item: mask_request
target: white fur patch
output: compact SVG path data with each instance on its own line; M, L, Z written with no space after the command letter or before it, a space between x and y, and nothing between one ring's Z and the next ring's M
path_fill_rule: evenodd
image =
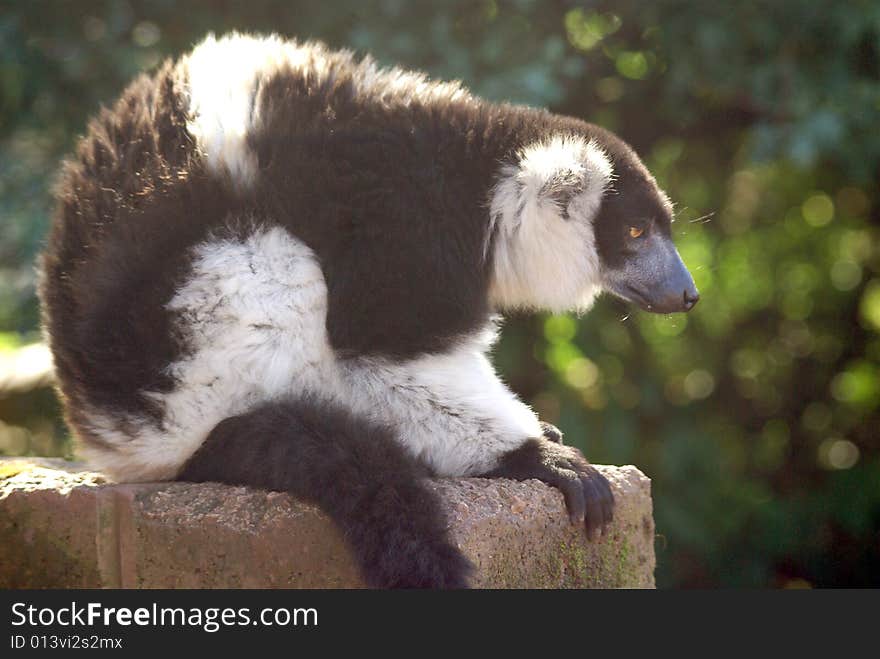
M477 340L462 344L448 354L428 355L402 364L373 359L363 359L346 365L344 381L347 388L344 394L346 404L359 413L392 426L402 444L414 455L428 465L440 476L475 476L494 469L501 455L520 446L528 437L541 437L540 424L534 412L517 398L498 378L485 354L486 346Z
M191 276L166 307L180 315L192 354L167 369L179 384L175 390L167 394L151 393L166 411L163 426L157 427L147 420L126 419L127 432L113 431L113 422L104 415L92 415L93 434L113 445L113 450L87 449L87 456L97 467L122 480L157 480L172 478L220 420L295 389L322 385L331 356L323 321L326 314L326 289L322 273L312 252L280 227L253 233L246 241L221 240L206 242L196 248Z
M107 445L86 442L84 455L97 468L124 482L172 479L220 420L243 412L263 402L307 392L319 394L394 428L402 444L443 476L472 475L492 469L500 455L541 432L536 415L499 381L485 356L491 342L484 336L476 337L447 354L428 356L400 364L372 358L338 362L329 344L326 332L327 293L322 271L312 251L284 230L278 227L255 230L245 241L222 239L205 242L195 249L191 275L167 306L179 315L191 353L168 368L178 385L171 393L150 393L166 412L161 427L145 419L112 417L97 410L91 411L89 432Z
M491 223L488 241L494 232L493 275L490 292L493 304L500 309L518 308L548 310L558 312L571 310L586 311L599 291L600 273L592 223L601 203L602 196L613 176L612 164L599 146L578 136L563 135L528 146L520 152L518 163L504 167L491 198ZM577 182L580 191L563 210L547 191L547 186L558 177Z
M271 43L242 38L217 41L211 35L195 49L187 61L188 83L188 130L193 137L210 170L215 173L226 172L237 184L246 185L252 181L256 171L256 162L246 143L246 138L253 125L251 98L260 72L268 66L277 66L278 48Z

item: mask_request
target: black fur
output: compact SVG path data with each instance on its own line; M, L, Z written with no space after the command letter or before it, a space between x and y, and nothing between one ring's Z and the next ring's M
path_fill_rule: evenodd
M441 102L390 111L373 100L352 97L350 74L337 76L331 89L321 89L320 98L328 107L315 113L315 98L299 95L288 74L278 76L267 86L260 115L269 117L250 142L259 155L261 184L257 196L268 204L267 215L278 218L320 256L329 291L327 329L334 348L342 355L380 354L400 359L431 353L441 353L486 324L490 314L487 295L491 262L483 258L488 221L488 197L501 163L512 158L519 147L535 139L558 131L583 132L587 124L530 108ZM288 117L306 117L292 123Z
M221 421L177 478L189 482L216 481L287 492L315 503L340 526L357 558L368 585L381 588L465 588L472 566L450 541L437 495L426 485L427 470L400 447L389 430L354 416L343 408L314 398L264 405L245 414Z

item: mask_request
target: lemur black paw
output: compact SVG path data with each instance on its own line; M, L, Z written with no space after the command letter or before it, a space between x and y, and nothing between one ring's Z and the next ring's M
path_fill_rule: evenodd
M593 537L613 520L614 497L608 482L584 457L580 451L575 448L540 439L530 439L519 448L504 455L498 468L490 472L485 476L508 478L517 480L538 479L555 487L563 493L572 523L584 525L589 536Z
M543 421L540 422L543 436L546 440L559 444L564 444L563 437L563 433L558 428L551 424Z

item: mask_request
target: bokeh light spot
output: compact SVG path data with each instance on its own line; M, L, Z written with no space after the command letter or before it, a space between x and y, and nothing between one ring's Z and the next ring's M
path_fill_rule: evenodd
M132 38L135 44L145 48L155 45L159 40L161 36L160 28L156 24L149 21L142 21L135 26L132 32Z
M834 216L834 206L833 202L829 196L823 193L819 193L811 196L805 200L801 208L803 216L806 222L812 226L817 227L824 226L831 222Z
M850 364L846 370L835 376L831 383L831 393L837 400L853 405L871 409L876 407L880 401L880 376L876 365L866 360L860 360Z
M845 439L835 438L829 438L822 442L818 449L818 455L819 465L827 469L843 470L852 468L858 461L860 457L860 451L857 445L850 441Z
M690 372L685 378L683 384L684 391L688 397L694 400L699 400L704 399L710 396L714 390L715 386L715 379L708 371L701 369L697 369Z
M860 312L863 319L868 326L875 331L880 332L880 280L874 279L867 285L860 302Z
M596 12L588 13L579 8L568 11L565 15L564 22L568 39L572 46L581 51L587 51L592 49L607 36L617 31L621 24L621 20L618 16L608 13L601 14Z
M850 260L839 260L834 263L830 272L830 277L835 288L841 291L848 291L853 289L860 283L862 276L862 269L860 265Z
M621 51L615 59L615 65L619 73L625 77L635 80L641 80L647 77L649 69L648 59L645 53L638 51Z
M599 375L599 371L596 365L588 359L583 357L572 360L565 369L565 380L572 386L578 389L585 389L595 385L598 380Z
M555 315L547 318L544 323L544 337L551 343L562 343L571 341L575 337L577 330L577 325L575 320L571 316L563 315Z

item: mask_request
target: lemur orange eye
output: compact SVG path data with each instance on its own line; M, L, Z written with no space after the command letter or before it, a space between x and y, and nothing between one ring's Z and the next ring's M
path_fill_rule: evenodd
M644 232L644 228L634 227L630 227L629 230L629 235L633 238L637 238L641 236Z

